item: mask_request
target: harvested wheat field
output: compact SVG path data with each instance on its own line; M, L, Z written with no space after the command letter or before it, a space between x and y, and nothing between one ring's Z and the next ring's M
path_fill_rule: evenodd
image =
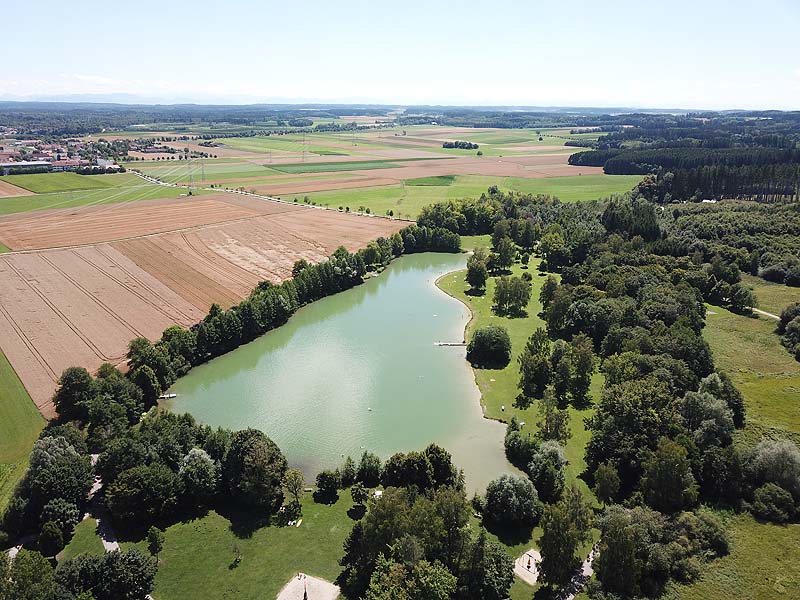
M290 277L293 263L300 258L320 262L342 244L353 251L373 239L400 230L406 223L382 218L353 215L229 194L142 202L113 211L97 206L68 212L45 211L4 219L0 225L0 237L37 249L0 255L0 346L38 407L47 417L53 414L51 399L58 376L67 366L79 365L95 371L103 362L122 363L129 340L140 335L156 340L164 329L173 324L188 326L200 320L214 301L227 308L247 296L256 284L266 278L276 282ZM42 249L47 244L70 247Z
M6 181L0 180L0 198L9 197L34 195L34 193L30 191L12 184Z
M27 250L82 245L134 237L240 219L301 208L262 201L258 204L245 205L233 194L214 194L209 195L84 207L26 212L0 217L0 241L13 250Z

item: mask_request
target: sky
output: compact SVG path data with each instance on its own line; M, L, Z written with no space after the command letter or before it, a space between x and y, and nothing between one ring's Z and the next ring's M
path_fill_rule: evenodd
M621 107L707 109L800 109L800 0L515 0L450 1L262 0L141 0L123 4L88 0L4 0L0 32L0 99L117 99L150 102L243 103L296 101L346 103Z

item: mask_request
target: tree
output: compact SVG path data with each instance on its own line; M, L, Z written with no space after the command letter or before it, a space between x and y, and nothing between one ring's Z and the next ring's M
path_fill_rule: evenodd
M356 481L357 473L355 463L351 457L347 456L341 471L342 487L349 487Z
M542 440L554 440L561 443L566 443L571 434L569 428L569 412L565 409L559 409L557 400L552 388L547 388L542 399L539 403L538 437Z
M552 275L548 275L548 276L542 285L539 296L539 301L545 311L548 307L555 294L558 284L556 280Z
M662 437L659 441L657 449L644 461L643 468L642 487L646 501L649 505L663 513L673 513L693 504L697 498L697 486L691 470L687 452L684 447L666 437Z
M596 364L596 359L591 338L585 334L581 333L574 336L571 345L570 351L572 359L573 372L573 376L569 384L569 390L576 404L580 405L585 404L591 382L591 378L593 374Z
M42 526L38 542L39 549L44 556L53 557L64 548L64 540L62 532L58 524L49 520Z
M732 311L744 314L752 314L752 309L758 305L755 295L752 290L738 283L731 286L729 297L729 304Z
M487 254L486 250L482 248L477 248L467 261L467 267L466 282L470 285L471 289L477 292L484 289L488 278L487 259Z
M501 477L490 482L486 489L484 517L490 522L503 526L532 526L537 522L541 511L541 506L536 489L528 479L511 475L502 475Z
M185 496L198 504L203 504L207 502L217 493L220 480L220 467L208 454L205 450L198 448L192 448L187 455L182 458L178 473Z
M552 379L553 385L553 392L556 400L562 403L566 402L567 396L573 380L573 370L572 361L568 353L558 360L554 366Z
M749 467L751 480L758 486L768 483L773 483L788 491L796 498L800 498L800 450L793 442L786 440L772 441L763 439L756 447Z
M541 444L538 450L533 456L528 467L528 473L541 499L545 502L553 503L559 499L563 491L565 483L563 468L566 463L563 448L555 441L546 441Z
M619 491L620 483L619 475L611 463L601 463L597 468L594 475L595 483L594 490L597 497L605 504L613 501Z
M514 579L513 568L513 562L506 552L503 546L496 542L487 540L485 531L481 530L476 541L472 544L464 577L465 583L465 597L486 600L502 600L506 599Z
M282 484L287 465L286 459L276 444L261 431L252 428L235 432L223 467L223 478L234 499L252 507L274 510L283 502Z
M100 560L99 579L93 588L98 600L141 600L152 591L156 568L155 563L141 552L134 548L126 551L112 552L106 553Z
M500 326L486 326L477 329L467 347L467 358L473 365L488 368L501 368L507 365L511 356L511 341L507 330Z
M155 373L150 366L144 365L131 372L131 380L143 391L143 398L148 406L155 404L162 392L161 386Z
M357 482L352 485L351 490L351 496L354 503L358 506L364 506L369 498L369 492L362 482Z
M152 525L147 532L147 540L148 550L155 559L156 566L158 563L158 557L163 548L165 537L164 532L160 529Z
M512 240L508 237L503 237L495 247L496 247L498 258L498 263L501 268L510 268L514 262L517 252L516 247Z
M317 491L316 494L318 501L326 503L333 503L337 500L338 496L337 492L340 486L340 475L338 471L324 470L317 475L316 480Z
M372 488L379 485L381 476L381 462L378 456L370 452L364 451L360 460L357 472L357 481L361 482L368 488Z
M624 511L613 511L607 513L603 526L598 556L595 560L593 566L604 591L627 597L635 596L638 592L642 566L637 554L637 543L635 531Z
M495 310L501 314L522 314L530 301L531 289L531 284L521 278L514 276L502 276L497 281L495 288L493 300Z
M6 598L16 600L53 600L56 596L56 586L53 569L47 559L38 552L21 549L12 562L10 570L10 580L7 584L8 591Z
M64 539L68 539L71 535L74 528L80 521L81 516L78 507L74 503L62 498L54 498L45 505L40 516L40 522L43 524L48 522L52 522L58 525Z
M58 387L53 398L54 406L61 417L67 420L72 419L84 420L88 412L88 402L93 398L95 391L94 380L85 368L77 367L70 367L63 372L58 382Z
M542 558L538 566L541 579L548 585L564 586L568 583L580 564L580 559L576 555L579 545L579 539L565 507L562 503L551 505L546 505L543 512L541 522L542 534L538 542Z
M113 518L130 523L146 524L171 515L177 506L180 490L179 477L170 469L159 462L135 467L123 472L106 488L106 505Z
M290 469L286 471L283 480L283 487L287 495L291 498L293 502L299 505L301 501L305 486L304 477L301 471L294 469Z

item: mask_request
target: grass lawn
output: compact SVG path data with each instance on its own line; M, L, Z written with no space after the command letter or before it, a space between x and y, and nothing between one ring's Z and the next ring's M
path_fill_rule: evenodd
M0 513L5 506L15 486L25 472L30 451L45 422L5 356L0 351Z
M768 282L760 278L745 274L742 274L742 283L754 291L758 301L758 308L767 312L779 315L786 306L794 302L800 302L800 288L796 287L791 287L781 284Z
M783 526L759 523L745 514L728 518L728 532L731 543L730 554L704 566L700 580L691 585L671 585L664 596L664 600L705 600L729 598L752 600L764 600L800 598L800 523Z
M179 523L167 528L165 541L153 594L159 600L193 600L197 598L274 598L291 577L301 571L333 582L342 570L337 561L343 555L343 543L355 522L347 514L352 505L349 490L344 490L337 503L331 506L315 503L309 494L303 499L302 527L268 527L242 532L226 518L213 511L198 519ZM232 567L235 545L240 549L242 560L238 567ZM125 544L126 548L135 545L147 553L145 541Z
M800 365L780 343L779 336L774 333L775 320L764 316L749 317L735 314L721 307L709 306L709 310L714 313L707 316L703 335L712 349L717 367L727 372L745 397L748 421L756 425L792 432L800 432Z
M80 175L73 172L59 172L55 173L26 174L3 176L2 180L35 193L44 193L64 191L86 190L116 187L124 185L135 179L135 175L125 174L93 175Z
M95 519L90 517L80 522L77 526L70 542L58 556L59 562L73 558L78 555L84 553L95 556L99 556L103 555L105 551L101 541L96 531L97 523Z

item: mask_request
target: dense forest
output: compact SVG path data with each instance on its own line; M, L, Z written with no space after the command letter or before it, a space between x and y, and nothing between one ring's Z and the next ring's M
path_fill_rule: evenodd
M594 149L571 155L570 165L602 166L607 174L634 174L651 175L639 191L649 199L661 203L729 198L768 202L800 200L800 114L771 112L752 114L720 114L674 117L655 116L607 133L598 139Z

